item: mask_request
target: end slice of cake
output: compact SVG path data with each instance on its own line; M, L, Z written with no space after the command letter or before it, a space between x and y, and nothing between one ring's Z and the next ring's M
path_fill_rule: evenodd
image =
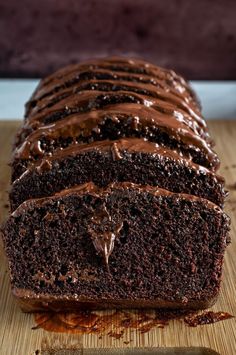
M98 188L92 182L59 192L50 197L25 201L10 216L3 229L5 247L9 262L13 291L24 311L53 310L74 310L78 308L121 308L129 307L188 308L195 309L208 307L214 303L219 292L224 251L228 242L229 219L219 207L207 200L192 195L172 193L166 190L148 186L143 186L130 183L114 183L105 188Z

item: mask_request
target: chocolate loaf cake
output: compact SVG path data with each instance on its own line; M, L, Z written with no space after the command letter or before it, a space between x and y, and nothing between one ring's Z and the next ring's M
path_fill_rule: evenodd
M120 58L107 58L67 67L42 80L26 107L26 115L22 126L16 136L12 157L12 187L9 195L12 213L3 228L4 244L9 261L13 291L24 311L34 311L43 309L68 310L77 308L138 307L183 308L204 308L214 303L219 292L224 251L228 242L229 219L222 210L225 198L224 181L216 172L219 166L219 159L213 149L214 143L209 134L197 97L185 80L174 72L156 67L143 61Z

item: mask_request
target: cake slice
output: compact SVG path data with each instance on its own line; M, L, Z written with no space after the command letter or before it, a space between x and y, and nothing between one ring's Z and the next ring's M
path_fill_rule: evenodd
M29 165L22 175L13 182L10 194L11 209L13 210L27 199L41 197L51 195L63 189L91 181L100 187L104 187L110 183L117 182L128 181L144 185L147 184L160 187L175 192L182 192L206 198L212 201L216 204L222 206L225 198L224 183L223 179L202 166L195 164L189 159L185 158L181 153L138 138L128 138L124 139L111 141L110 140L94 142L89 144L73 144L62 150L57 149L52 154Z
M228 218L219 207L205 199L185 194L178 194L154 187L137 185L130 183L114 183L105 188L96 187L92 182L61 191L53 196L25 201L10 216L3 229L4 244L9 261L13 292L24 311L55 310L72 310L84 308L121 308L130 307L187 308L195 309L208 307L214 303L219 291L224 251L229 240L228 236L229 222Z
M50 154L56 149L63 149L74 143L78 144L104 140L115 140L123 138L142 138L166 147L170 149L178 149L184 156L192 158L193 162L204 166L214 171L218 169L219 165L219 158L204 138L187 125L173 117L162 113L157 114L152 108L134 104L119 104L113 105L106 109L99 108L87 113L74 113L49 124L40 126L25 137L24 133L28 128L23 126L21 130L21 140L24 136L23 142L18 144L13 152L12 165L12 180L18 178L25 170L28 163ZM55 114L60 116L60 112L55 111Z

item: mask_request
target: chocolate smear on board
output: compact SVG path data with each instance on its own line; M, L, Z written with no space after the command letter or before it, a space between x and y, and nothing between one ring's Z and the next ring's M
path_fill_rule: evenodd
M200 312L185 310L164 310L115 310L117 311L105 312L80 311L73 313L42 313L36 313L34 316L37 325L31 329L37 329L41 328L47 331L76 334L100 334L107 335L118 340L122 338L126 329L136 330L140 333L144 333L148 332L154 328L163 328L167 326L169 322L175 319L184 322L187 326L194 327L201 325L209 324L228 319L233 318L233 316L225 312L201 311Z

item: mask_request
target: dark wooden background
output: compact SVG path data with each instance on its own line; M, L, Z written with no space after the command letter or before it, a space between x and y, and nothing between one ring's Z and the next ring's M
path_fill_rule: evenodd
M159 65L173 68L180 72L190 79L236 79L236 0L81 0L0 0L0 77L36 77L45 75L66 64L88 58L114 54L130 55L145 58Z

